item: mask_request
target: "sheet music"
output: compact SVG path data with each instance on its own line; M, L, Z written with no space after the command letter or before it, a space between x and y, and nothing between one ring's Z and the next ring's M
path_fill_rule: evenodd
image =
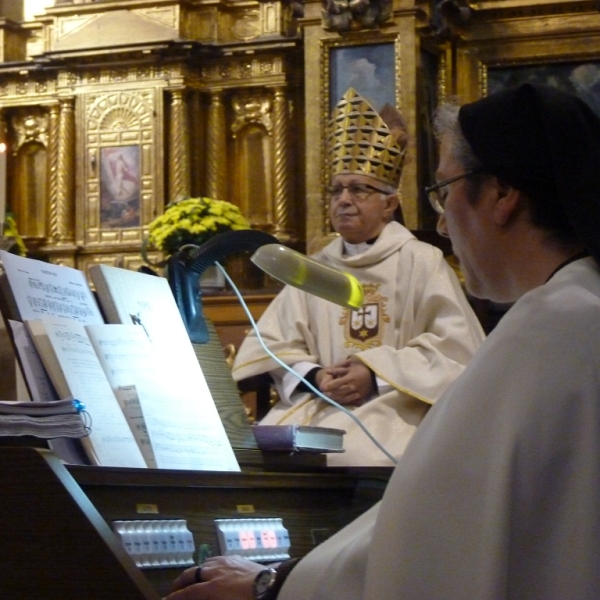
M215 455L213 464L202 467L203 469L240 471L240 469L186 330L167 280L162 278L104 265L93 265L89 271L108 319L113 323L134 324L147 333L156 349L162 370L170 375L169 395L191 403L190 421L195 429L195 434L203 437L208 445L221 448L220 456Z
M0 258L8 279L22 321L40 318L44 316L58 316L72 319L85 324L97 324L105 322L88 284L84 273L73 268L56 265L22 257L0 250Z
M182 380L162 364L162 356L148 337L143 328L135 325L92 325L85 328L95 348L108 379L114 391L120 387L135 386L141 409L158 468L183 469L222 470L224 466L223 457L224 441L214 433L214 425L206 416L206 412L193 390L186 387L186 381Z
M54 401L60 399L48 376L35 346L24 324L18 321L7 320L12 332L15 349L19 356L19 362L28 385L28 391L32 401ZM83 449L81 440L66 438L56 438L47 440L49 448L64 461L70 464L89 464L89 460Z
M157 468L157 464L144 416L139 396L135 385L120 385L115 388L111 381L111 385L132 432L148 466L152 468Z
M83 325L73 320L46 317L40 320L27 321L26 324L36 344L46 336L51 345L58 365L52 363L52 358L49 352L41 353L42 360L48 370L59 395L63 397L72 396L82 401L92 419L91 431L89 439L98 463L103 466L136 467L147 467L143 457L104 372L90 340ZM60 367L67 386L64 390L54 377Z

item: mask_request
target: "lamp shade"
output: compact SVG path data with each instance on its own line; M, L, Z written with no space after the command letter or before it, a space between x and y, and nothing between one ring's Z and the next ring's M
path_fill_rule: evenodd
M280 244L267 244L258 248L251 257L253 263L268 274L282 282L342 306L354 309L360 308L364 300L364 293L360 282L351 274L328 266Z

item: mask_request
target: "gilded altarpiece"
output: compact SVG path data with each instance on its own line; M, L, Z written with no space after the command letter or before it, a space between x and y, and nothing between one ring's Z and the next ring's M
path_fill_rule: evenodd
M10 26L20 33L4 50L5 63L0 64L0 107L10 146L8 186L12 209L21 216L21 228L30 248L46 253L52 261L83 266L92 260L135 266L141 263L140 249L145 227L167 202L189 195L206 195L230 200L240 206L253 225L311 252L332 238L325 207L328 178L324 135L331 105L331 67L340 48L390 47L394 57L394 72L385 74L395 102L407 120L410 138L400 190L406 223L412 230L423 227L422 187L430 178L436 162L427 119L436 101L456 93L465 101L487 94L490 79L496 81L522 67L578 64L588 76L599 59L600 17L593 1L501 0L481 2L406 0L370 0L367 11L351 13L356 3L348 3L349 16L337 11L342 3L307 0L300 5L265 2L206 3L171 0L104 2L64 2L27 27ZM433 61L424 69L424 48ZM292 9L304 13L296 22L291 16ZM110 187L122 183L121 193Z
M231 101L234 119L230 128L232 139L234 161L238 166L234 187L237 203L251 223L260 228L273 222L273 203L268 200L273 199L273 182L265 166L272 164L273 158L273 146L271 142L273 131L272 109L274 104L269 96L251 91L233 94Z
M17 214L26 244L37 256L83 269L96 262L136 268L144 262L142 250L149 223L171 202L187 197L203 195L230 201L240 206L254 227L274 234L282 241L302 248L305 235L302 160L304 144L300 45L290 10L277 2L219 3L209 6L177 0L134 0L117 3L67 2L46 9L44 17L24 28L19 67L0 63L0 111L10 138L10 208ZM154 262L162 257L150 247L146 255Z
M8 117L11 145L12 173L17 176L12 180L11 197L15 214L20 215L19 226L21 231L29 237L32 243L45 241L48 231L48 223L46 219L48 212L48 187L47 176L49 160L48 152L49 146L48 138L51 112L47 109L37 106L16 108L9 112Z
M303 136L303 111L301 73L297 61L299 55L294 45L287 48L271 48L246 56L230 56L218 61L210 59L203 64L197 76L190 76L187 82L199 96L190 120L191 146L194 165L191 176L194 193L228 200L239 206L254 228L269 232L282 241L294 245L302 244L305 234L302 172L297 169L302 166Z

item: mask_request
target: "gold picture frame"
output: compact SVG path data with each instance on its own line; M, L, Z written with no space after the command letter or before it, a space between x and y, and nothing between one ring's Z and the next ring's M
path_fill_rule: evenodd
M163 137L157 116L162 115L162 90L157 86L144 89L128 88L117 85L112 89L82 93L81 100L85 116L79 123L80 156L86 157L78 162L78 180L82 181L82 208L77 226L77 235L81 245L87 248L107 252L139 249L146 234L148 225L156 215L162 213L164 202L164 160Z
M442 80L451 81L454 72L453 90L441 90L441 97L455 92L461 101L468 102L484 96L504 85L512 85L527 80L557 85L575 92L577 86L565 79L575 67L600 64L600 15L595 7L565 3L535 7L524 4L520 6L512 6L510 10L475 10L471 23L456 46L455 61L446 60L446 76ZM583 79L583 72L579 72L582 88L590 87Z

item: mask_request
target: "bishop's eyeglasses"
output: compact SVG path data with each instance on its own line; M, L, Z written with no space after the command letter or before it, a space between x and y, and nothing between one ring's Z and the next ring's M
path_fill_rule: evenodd
M460 175L454 177L424 188L432 207L439 215L443 215L445 211L445 204L446 194L440 193L440 189L456 181L484 172L483 167L474 167L476 168L469 169Z
M342 195L344 190L347 189L350 196L356 200L364 200L369 196L375 193L388 194L390 193L373 186L363 183L351 183L347 185L336 184L328 187L327 192L332 202L339 200Z

